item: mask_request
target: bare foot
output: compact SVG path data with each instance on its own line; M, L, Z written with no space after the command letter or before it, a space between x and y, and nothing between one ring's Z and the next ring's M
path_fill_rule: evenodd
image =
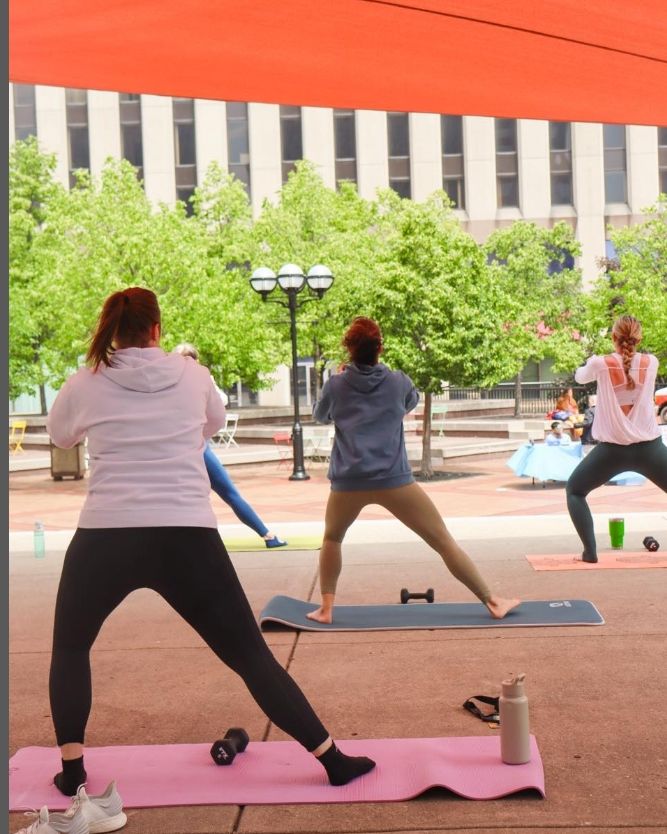
M331 609L326 609L321 607L316 610L312 612L306 614L306 618L322 623L327 624L331 624L333 618Z
M516 598L508 599L493 596L486 604L487 607L493 618L500 619L504 618L507 614L521 603L521 600Z

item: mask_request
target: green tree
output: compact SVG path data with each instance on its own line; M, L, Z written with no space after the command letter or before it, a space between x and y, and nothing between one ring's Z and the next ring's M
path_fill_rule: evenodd
M589 336L588 348L600 353L612 350L610 334L614 319L623 314L631 314L641 320L644 334L642 350L656 354L660 362L660 373L667 374L667 195L662 195L657 204L645 210L647 218L644 222L611 231L610 236L617 253L617 259L600 258L600 264L605 270L594 284L587 304L587 328Z
M9 191L8 196L9 230L8 248L9 260L9 396L13 398L39 387L42 412L46 412L44 385L49 376L42 347L52 331L54 323L45 310L41 301L49 283L36 253L48 219L52 202L63 192L54 179L56 160L55 155L42 152L35 137L31 137L24 141L18 141L11 147L9 157Z
M301 309L297 324L300 355L313 355L320 368L324 356L336 352L343 328L348 320L350 309L370 271L374 246L369 230L373 222L375 207L361 198L352 184L344 183L338 191L327 188L311 162L299 161L283 187L276 204L266 202L253 228L254 249L251 257L252 267L268 266L276 271L285 263L295 263L306 271L315 264L323 263L330 268L335 278L333 287L322 299ZM275 327L286 340L289 333L285 316L276 316ZM305 299L309 290L303 290Z
M423 204L401 199L393 192L384 192L379 199L379 227L377 235L381 249L372 282L367 285L365 313L379 320L385 337L385 358L388 364L407 373L425 395L423 425L421 474L432 478L431 447L431 395L442 393L444 380L459 385L490 385L507 376L507 364L502 348L505 301L502 284L492 281L484 253L471 236L464 232L452 212L446 195L439 191Z
M530 360L538 362L547 357L553 358L555 371L570 371L579 365L585 353L580 335L584 320L584 302L580 270L571 266L580 250L571 227L563 222L556 223L552 230L524 221L517 221L510 226L496 231L489 237L484 246L492 279L501 289L509 304L505 312L505 333L499 348L503 353L507 371L505 378L516 377L515 414L520 414L521 371Z
M252 292L248 282L254 250L252 210L243 183L214 162L209 166L203 184L196 190L193 202L195 219L203 232L206 249L206 276L196 289L180 302L180 308L175 315L184 319L182 327L197 334L195 341L200 351L201 361L208 366L217 382L225 386L242 379L254 390L269 387L273 384L271 373L279 363L286 360L288 354L282 332L275 333L268 323L259 298Z
M113 291L132 285L148 287L157 293L163 313L163 345L168 351L180 340L197 343L218 384L226 386L242 377L257 386L266 385L265 373L277 364L271 337L261 326L259 316L238 271L223 267L242 247L233 233L225 237L211 219L231 190L222 188L223 198L212 188L199 195L199 212L188 218L182 202L171 208L161 204L156 211L147 198L134 169L127 161L108 160L98 181L82 172L74 189L60 194L53 202L49 223L42 237L39 255L42 273L50 277L44 307L55 326L44 346L52 383L57 386L79 363L104 299Z

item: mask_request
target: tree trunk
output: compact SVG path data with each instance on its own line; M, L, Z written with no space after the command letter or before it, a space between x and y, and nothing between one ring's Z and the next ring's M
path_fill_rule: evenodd
M316 340L313 346L314 363L315 381L314 401L319 400L322 383L323 370L321 366L321 351L320 346Z
M431 426L432 418L431 414L432 400L432 393L426 392L424 396L423 426L421 472L421 476L426 479L431 479L434 473L433 472L431 454Z
M47 404L46 397L45 386L42 382L39 386L40 404L41 412L40 410L41 415L47 415Z
M521 416L522 406L522 374L520 371L515 378L515 394L514 417L518 418Z

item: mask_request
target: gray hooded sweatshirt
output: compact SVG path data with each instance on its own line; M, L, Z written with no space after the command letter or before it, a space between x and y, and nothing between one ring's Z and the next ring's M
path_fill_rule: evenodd
M404 439L403 417L418 404L419 395L409 377L400 371L392 371L380 363L372 366L352 363L342 373L332 376L323 386L321 397L313 408L313 418L320 423L335 423L335 433L328 475L334 491L352 491L394 488L411 483L414 479L408 462Z
M85 367L69 378L59 393L50 411L46 428L56 445L68 449L87 435L91 469L88 494L78 522L81 528L178 526L217 527L217 521L210 504L210 485L203 459L205 439L210 438L225 423L225 410L208 370L193 359L154 348L123 348L114 352L111 367L101 365L97 373Z

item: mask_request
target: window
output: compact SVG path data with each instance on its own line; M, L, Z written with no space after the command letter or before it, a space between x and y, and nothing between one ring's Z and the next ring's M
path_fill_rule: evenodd
M408 113L390 112L387 116L389 171L389 186L403 198L411 198L410 157L409 118Z
M282 163L282 183L286 183L290 172L294 169L295 162L302 159L303 155L301 112L301 106L280 106L281 157Z
M250 193L249 135L248 111L247 104L243 102L227 102L226 107L227 141L228 155L228 171L236 176L244 185L248 194Z
M517 124L516 119L495 119L496 167L497 189L497 207L519 207L519 202L518 150L517 133Z
M70 188L77 183L73 172L78 169L90 169L89 137L87 103L87 91L78 89L66 89L66 116L68 136L69 166L69 178Z
M605 203L627 203L626 136L626 130L624 125L606 124L603 127L605 196Z
M35 90L34 85L29 85L15 84L13 88L13 99L15 126L15 140L24 140L31 136L36 136L37 132L36 123Z
M451 116L441 115L441 138L443 182L443 189L452 201L455 208L460 209L465 209L464 167L463 134L463 121L461 116Z
M143 179L143 149L141 115L141 102L139 94L121 93L119 99L121 142L121 156L136 167L138 179Z
M667 194L667 127L658 127L658 156L659 178L659 189L661 194Z
M551 205L572 205L573 201L572 178L572 161L571 126L570 122L549 122L550 159L551 185Z
M196 140L194 114L194 100L190 98L173 98L172 104L174 131L176 198L185 203L188 215L192 215L193 209L191 200L197 184L196 159Z
M343 181L357 182L356 149L356 122L354 110L336 109L333 111L334 127L335 173L337 187Z

